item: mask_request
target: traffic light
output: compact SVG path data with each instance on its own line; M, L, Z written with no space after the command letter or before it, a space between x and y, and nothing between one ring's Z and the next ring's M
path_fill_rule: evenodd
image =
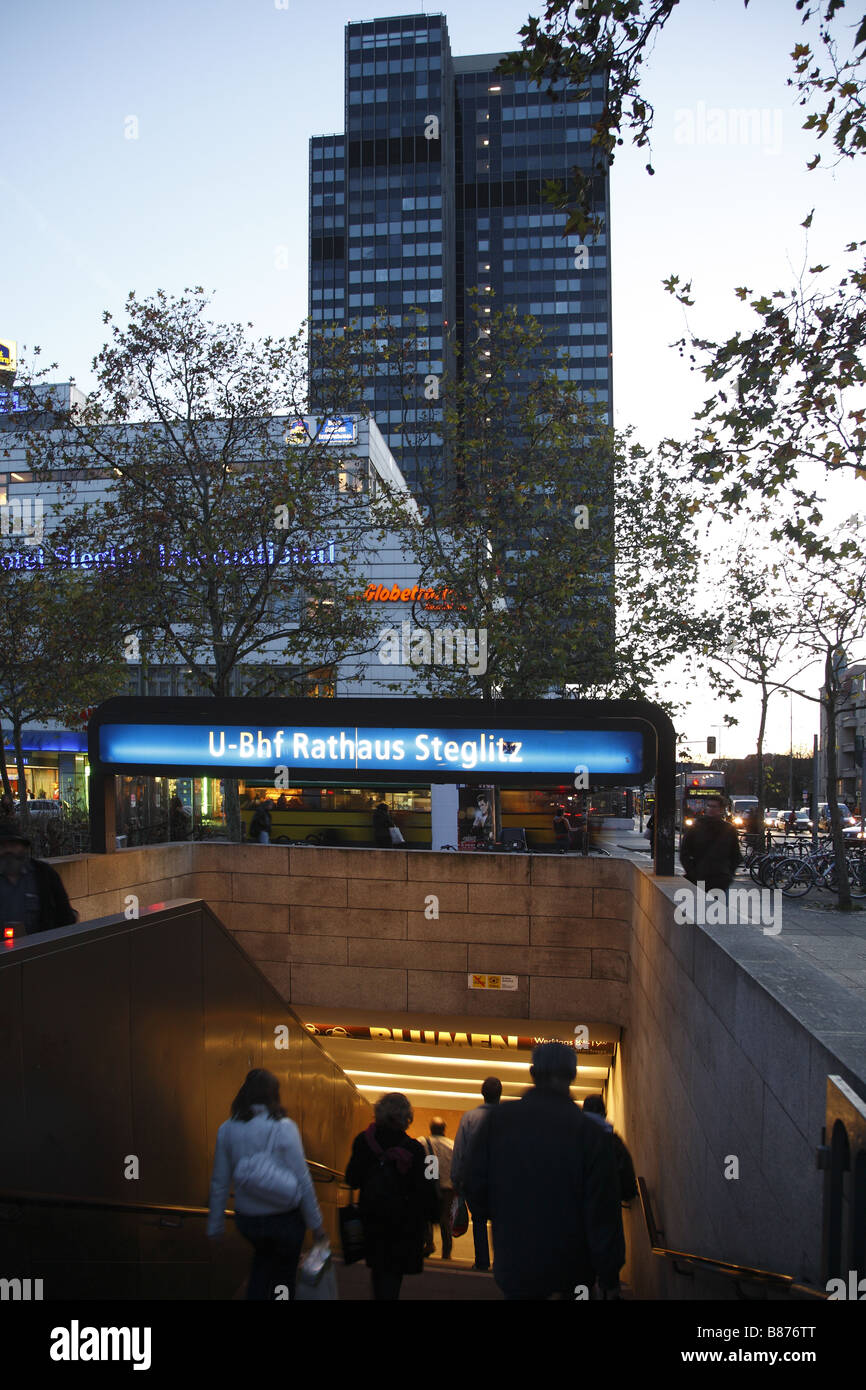
M716 736L707 736L707 754L715 754L716 750Z

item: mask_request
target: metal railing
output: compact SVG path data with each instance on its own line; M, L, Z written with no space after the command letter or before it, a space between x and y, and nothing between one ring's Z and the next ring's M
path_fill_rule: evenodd
M746 1301L751 1301L740 1286L744 1284L757 1285L799 1298L828 1299L827 1290L797 1282L792 1276L737 1263L715 1259L668 1247L662 1230L655 1221L651 1200L645 1179L640 1176L637 1181L640 1200L652 1254L670 1261L676 1273L693 1278L695 1272L716 1275L733 1280L737 1284L739 1296Z
M0 1205L54 1206L64 1208L85 1209L167 1217L208 1217L209 1207L182 1204L148 1203L12 1190L0 1190ZM331 1184L335 1182L345 1189L342 1172L314 1161L306 1160L314 1182ZM234 1211L226 1210L226 1217L234 1217Z

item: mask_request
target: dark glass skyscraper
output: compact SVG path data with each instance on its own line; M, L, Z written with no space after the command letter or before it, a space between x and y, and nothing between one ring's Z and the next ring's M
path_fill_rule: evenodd
M611 408L610 273L606 232L588 247L561 237L565 218L544 199L543 186L548 179L567 182L574 165L589 170L592 125L603 105L603 87L593 88L590 101L556 100L526 80L496 76L501 54L452 58L444 15L414 15L349 24L346 29L345 134L312 138L310 168L310 316L314 324L354 320L371 327L380 309L398 326L414 321L414 309L427 315L426 357L414 364L418 379L450 369L449 344L456 337L461 353L483 351L483 321L487 306L512 305L542 322L552 348L567 349L572 360L563 372ZM435 419L439 407L420 392L408 409L401 383L379 371L366 388L368 406L411 486L422 471L442 469L441 440L433 431L411 445L404 444L417 420ZM594 202L608 226L608 179L595 179ZM479 290L477 319L470 296Z

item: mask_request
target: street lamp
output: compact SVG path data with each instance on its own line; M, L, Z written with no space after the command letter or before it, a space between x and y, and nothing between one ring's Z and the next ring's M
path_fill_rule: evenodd
M793 696L792 692L786 690L781 692L789 701L789 794L788 801L790 809L794 807L793 792L793 737L792 733L793 709Z

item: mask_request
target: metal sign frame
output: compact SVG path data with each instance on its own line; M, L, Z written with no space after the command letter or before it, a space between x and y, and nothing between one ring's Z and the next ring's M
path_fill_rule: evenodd
M93 851L110 853L115 847L115 775L248 777L262 768L249 762L138 763L103 759L101 731L108 726L164 726L206 728L278 729L289 734L295 729L333 729L335 724L354 731L455 730L468 728L501 737L527 732L640 733L643 765L622 773L589 773L590 786L637 785L656 778L656 873L671 875L674 871L675 730L666 712L649 702L588 700L499 700L488 703L476 700L379 698L296 699L229 697L116 697L101 704L90 718L88 730L91 776L90 809ZM414 775L419 783L497 784L504 787L535 786L553 778L572 783L576 769L568 765L556 772L522 772L488 762L471 767L449 766L412 770L381 767L373 760L362 771L383 784L404 784ZM287 750L273 764L288 767L289 777L332 781L353 776L344 765L293 765Z

